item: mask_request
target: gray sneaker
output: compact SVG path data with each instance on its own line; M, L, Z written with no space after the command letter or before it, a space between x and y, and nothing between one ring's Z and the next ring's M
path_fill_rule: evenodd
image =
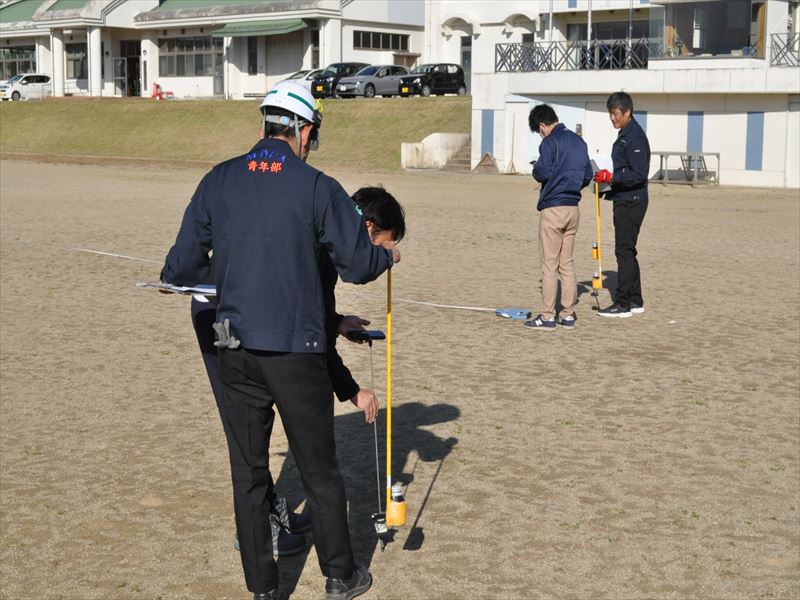
M291 556L301 553L305 549L306 541L304 536L291 533L283 526L278 518L275 514L270 513L270 520L272 539L273 558L277 560L277 558ZM235 536L234 543L235 550L240 551L240 546L238 536Z
M311 529L311 520L309 515L304 513L299 514L291 511L289 511L286 499L282 497L277 497L276 501L271 510L278 518L282 526L288 531L293 534L304 533Z
M350 600L364 593L371 587L372 581L372 577L365 567L356 565L352 575L349 579L345 580L334 578L326 578L325 591L325 600Z

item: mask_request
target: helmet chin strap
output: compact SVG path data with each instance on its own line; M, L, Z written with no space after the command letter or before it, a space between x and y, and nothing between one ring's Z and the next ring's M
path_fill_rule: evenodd
M300 135L299 125L297 115L294 119L294 124L295 138L297 146L297 157L303 158L301 151L302 141Z
M289 121L289 117L283 116L265 115L263 117L263 131L266 132L267 127L267 123L274 123L286 126L293 126L296 143L296 150L297 156L302 158L302 140L300 134L299 118L295 115L293 120Z

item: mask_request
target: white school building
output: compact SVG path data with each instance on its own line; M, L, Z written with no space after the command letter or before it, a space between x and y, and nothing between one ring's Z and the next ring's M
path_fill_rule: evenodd
M472 100L472 165L490 154L500 172L530 173L529 161L537 157L540 136L530 133L527 120L530 109L541 102L552 105L563 123L582 134L592 153L608 154L617 132L610 125L605 102L611 92L623 90L633 95L636 118L646 130L653 151L673 154L667 164L671 172L681 170L681 154L702 153L711 178L717 177L723 184L800 188L800 38L797 0L563 0L474 2L467 0L429 0L426 5L425 51L431 56L469 64ZM651 176L660 172L660 155L653 153Z
M51 76L54 95L123 96L150 96L154 81L178 98L217 97L234 99L265 94L269 87L298 70L322 68L331 63L347 61L413 66L420 55L423 41L424 0L101 0L8 0L0 6L0 81L27 71Z

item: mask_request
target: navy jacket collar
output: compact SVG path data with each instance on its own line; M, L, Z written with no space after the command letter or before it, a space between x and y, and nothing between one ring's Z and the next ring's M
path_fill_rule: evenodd
M255 146L251 150L251 152L264 148L268 148L272 150L276 150L294 155L294 153L287 141L274 138L265 138L258 141Z

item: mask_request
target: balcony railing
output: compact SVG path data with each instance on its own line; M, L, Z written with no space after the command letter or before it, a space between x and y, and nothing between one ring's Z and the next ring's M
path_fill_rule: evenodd
M800 33L790 34L771 34L772 48L771 66L800 66Z
M646 69L650 55L661 56L663 52L663 40L659 38L642 38L638 39L620 39L566 42L565 41L495 44L495 72L523 72L589 70Z

